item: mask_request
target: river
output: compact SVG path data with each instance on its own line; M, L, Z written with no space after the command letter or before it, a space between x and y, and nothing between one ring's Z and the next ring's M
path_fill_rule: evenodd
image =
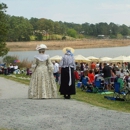
M83 49L75 49L74 56L77 55L81 54L82 55L86 57L90 56L94 56L99 58L104 57L109 57L113 58L121 55L126 56L130 56L130 46L126 46L124 47L115 47L103 48L99 48ZM14 52L8 52L8 54L6 55L13 56L18 56L19 60L28 59L26 60L31 61L33 60L33 56L39 53L37 52L39 51L16 51ZM59 55L63 56L63 54L62 50L46 50L46 52L45 53L50 55L50 57L57 55ZM0 61L2 61L2 58L0 58Z

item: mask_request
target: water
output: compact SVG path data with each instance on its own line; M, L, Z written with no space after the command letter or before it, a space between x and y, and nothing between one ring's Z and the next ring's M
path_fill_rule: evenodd
M77 55L81 54L82 55L86 57L90 56L94 56L99 58L104 57L109 57L113 58L121 55L126 56L130 56L130 46L125 46L127 47L117 47L103 48L99 48L83 49L75 49L74 56ZM16 51L14 52L8 52L7 56L8 55L13 56L18 56L19 58L19 60L28 59L26 60L32 61L34 56L34 55L38 54L38 51ZM59 55L63 56L64 52L63 54L62 50L46 50L46 52L45 53L50 55L50 57L57 55ZM2 58L0 58L0 61L2 61Z

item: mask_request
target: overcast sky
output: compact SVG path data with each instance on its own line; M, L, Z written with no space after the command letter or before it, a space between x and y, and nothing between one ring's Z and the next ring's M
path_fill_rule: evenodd
M112 22L120 25L125 24L129 26L130 26L130 0L0 0L0 3L4 3L7 4L8 8L7 10L7 14L17 16L22 16L29 19L32 17L37 18L45 18L50 19L54 21L70 22L77 23L81 24L86 22L96 24L94 23L104 22L108 23Z

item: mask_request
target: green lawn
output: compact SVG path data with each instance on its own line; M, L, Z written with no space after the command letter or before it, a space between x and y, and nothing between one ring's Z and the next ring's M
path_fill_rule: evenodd
M84 102L97 106L109 109L114 110L125 112L129 112L130 114L130 101L114 101L108 100L105 98L103 97L106 96L105 94L101 95L103 94L93 93L86 93L85 91L81 91L81 89L80 88L76 88L76 95L74 95L73 94L72 99L76 99L76 100ZM7 76L3 75L0 75L2 77L12 80L28 85L29 85L29 80L23 79L18 78L21 77L31 77L29 76L25 76L27 75L19 74L21 75L16 75L16 77ZM111 96L114 94L107 94L108 97L110 95ZM58 87L59 89L59 86Z

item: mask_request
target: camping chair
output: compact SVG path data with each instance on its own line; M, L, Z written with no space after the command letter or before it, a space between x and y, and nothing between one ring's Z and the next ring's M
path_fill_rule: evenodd
M97 90L97 92L102 93L100 92L105 92L105 90L104 83L103 85L101 80L95 80L94 85Z
M89 84L89 78L90 77L86 76L82 78L82 83L81 90L84 91L84 90L87 91L89 90L92 91L91 86L91 84Z
M126 98L127 92L123 91L124 90L121 91L120 87L120 83L116 82L114 84L114 92L113 97L118 100L119 99L120 100L121 99L126 100ZM121 97L122 95L122 99Z

